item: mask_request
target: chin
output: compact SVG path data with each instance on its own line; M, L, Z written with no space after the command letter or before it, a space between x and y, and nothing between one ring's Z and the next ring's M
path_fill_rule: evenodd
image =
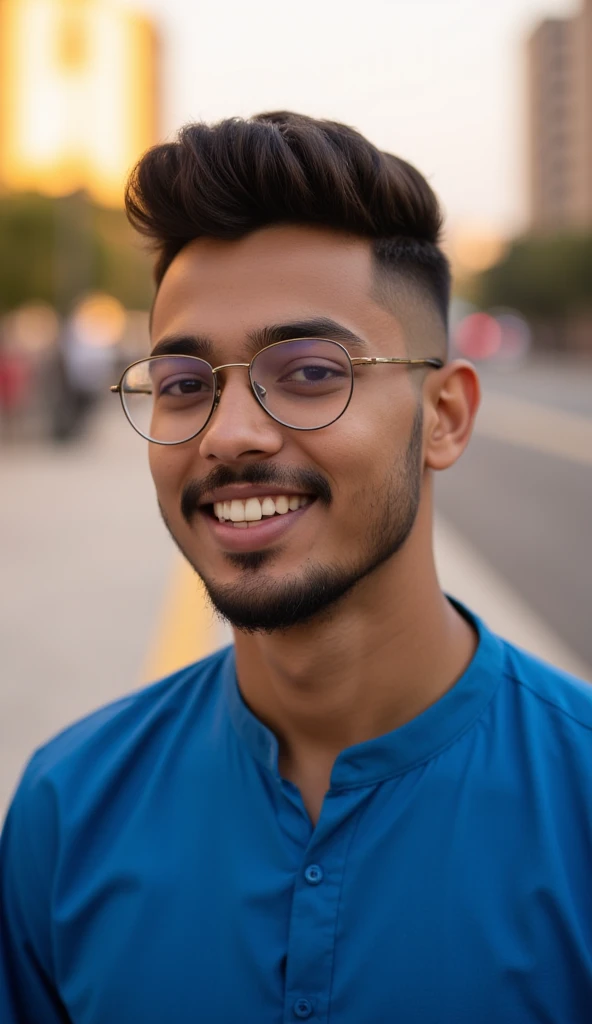
M365 573L346 566L313 565L309 562L295 572L288 571L272 575L260 567L243 568L231 582L223 582L219 579L202 577L209 598L217 613L235 628L250 633L269 633L286 630L330 615L337 604L350 592Z

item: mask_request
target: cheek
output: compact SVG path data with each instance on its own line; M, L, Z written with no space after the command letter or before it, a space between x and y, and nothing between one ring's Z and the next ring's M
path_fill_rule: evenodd
M357 415L353 415L347 427L352 437L352 443L362 450L367 460L390 465L406 448L410 438L417 410L418 396L408 387L387 386L387 382L382 380L374 387L360 388L358 394ZM380 367L376 367L376 372L385 371Z
M323 430L314 444L308 444L304 461L313 463L329 481L334 499L333 511L337 512L345 508L349 519L354 513L359 497L376 487L377 483L384 478L385 465L393 456L394 444L392 432L376 419L362 420L341 424L337 423Z
M350 407L340 420L321 432L323 436L318 454L329 472L360 471L365 475L372 475L377 460L392 457L405 438L411 422L409 408L396 408L390 395L387 400L369 401L364 407L360 401L355 409Z
M180 494L187 475L190 462L188 455L177 448L168 448L164 446L150 445L149 452L149 465L159 501L165 508Z
M373 493L381 488L397 460L407 448L415 414L415 402L408 395L402 396L378 387L371 396L364 394L353 407L353 403L340 420L319 433L318 440L308 446L308 454L329 479L336 499L341 496L349 498L349 516L355 513L355 505L361 500L361 509L365 508Z

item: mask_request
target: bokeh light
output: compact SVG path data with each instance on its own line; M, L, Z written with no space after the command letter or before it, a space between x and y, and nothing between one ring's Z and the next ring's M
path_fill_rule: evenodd
M112 296L101 293L94 293L87 296L78 303L72 315L72 326L80 343L94 348L110 347L118 344L123 337L126 325L126 312L121 303Z
M455 343L457 349L460 354L474 360L487 360L499 353L502 345L502 329L495 317L483 312L476 312L465 317L456 328Z

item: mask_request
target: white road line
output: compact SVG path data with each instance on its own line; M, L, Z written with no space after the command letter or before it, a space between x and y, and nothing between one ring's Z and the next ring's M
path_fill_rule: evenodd
M581 464L592 466L592 419L555 408L495 392L487 392L483 396L483 401L476 420L475 434L535 449L546 454L557 456Z
M435 527L436 564L442 588L452 596L457 598L482 618L491 629L508 640L566 671L592 682L589 668L580 661L554 632L475 549L467 543L449 523L437 516Z

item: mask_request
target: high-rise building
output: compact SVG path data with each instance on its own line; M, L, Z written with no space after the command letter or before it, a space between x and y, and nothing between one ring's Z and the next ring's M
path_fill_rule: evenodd
M531 228L542 231L592 227L592 0L583 0L583 6L579 14L570 19L549 19L540 23L527 43L529 101L529 183Z
M84 189L98 202L112 206L121 205L125 177L141 153L158 139L158 39L150 20L106 0L0 0L0 191L7 192L30 190L52 195L62 195Z
M574 60L573 71L574 83L573 106L573 139L574 161L572 219L575 224L581 223L592 230L592 0L584 0L583 7L577 17L573 18L572 29Z

